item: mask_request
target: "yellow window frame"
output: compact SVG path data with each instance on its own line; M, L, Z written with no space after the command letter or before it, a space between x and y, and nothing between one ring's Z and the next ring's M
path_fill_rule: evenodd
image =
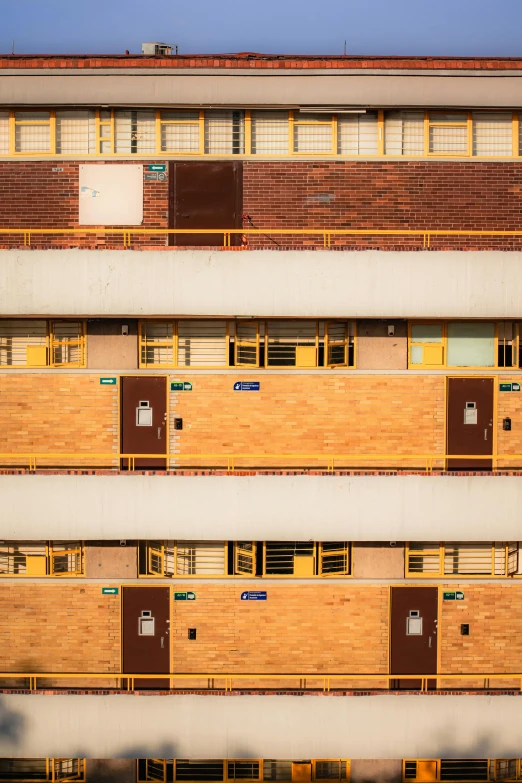
M234 322L234 365L239 367L260 368L260 322L257 320L251 320L239 319ZM256 327L256 337L255 342L246 338L238 336L238 329L242 324ZM253 345L255 349L255 363L252 364L241 362L239 358L240 349L251 348Z
M86 761L84 758L72 759L65 759L45 758L45 776L38 778L30 775L26 776L3 778L0 775L0 783L3 780L9 780L10 783L66 783L66 781L74 781L81 783L85 781ZM65 761L78 761L78 775L61 777L57 771L57 765ZM28 761L33 759L26 759ZM16 759L17 761L22 759Z
M310 345L302 346L296 346L296 359L295 364L281 365L276 364L270 365L268 361L269 357L270 340L275 338L270 338L269 324L274 321L287 321L290 323L295 319L273 319L265 321L264 348L264 367L270 369L281 369L285 370L300 369L310 369L319 367L319 321L314 321L316 331L315 342L314 346ZM313 365L306 363L298 362L298 347L307 348L315 348L315 362ZM301 320L309 320L307 319L298 319Z
M495 781L522 781L522 759L518 758L516 759L497 759L493 760L494 773L493 777ZM507 763L512 769L506 773L508 774L500 774L500 765ZM510 773L514 771L514 775Z
M222 779L223 783L228 783L232 781L239 781L243 783L248 780L255 781L264 781L264 759L257 758L247 759L200 759L201 763L209 762L214 763L223 762L223 772ZM173 770L173 780L177 781L176 759L137 759L136 763L138 783L166 783L167 777L167 764L172 764ZM292 767L292 782L300 779L298 771L294 771L294 765L311 764L311 781L334 781L333 777L325 778L317 777L317 766L321 763L338 763L341 769L345 764L345 777L339 776L338 781L349 781L351 776L351 759L325 758L327 759L312 759L306 762L294 760L280 759L279 761L291 763ZM229 764L258 764L258 777L244 778L229 775ZM145 776L140 776L139 767L139 761L145 761ZM148 774L149 760L154 766L153 774ZM200 783L201 779L190 781L184 779L184 783ZM159 777L160 773L164 777Z
M84 546L81 542L76 547L57 549L59 545L49 542L48 545L48 575L61 578L84 576ZM57 571L55 567L55 559L61 557L70 557L74 557L77 564L77 568L69 571ZM59 546L65 546L64 544Z
M324 344L324 366L332 368L335 367L349 367L354 369L356 365L355 356L356 358L356 320L346 321L340 319L325 321ZM336 363L329 361L330 357L330 348L336 347L342 345L344 346L344 362ZM344 338L341 340L335 340L330 338L330 331L332 326L337 324L344 325ZM353 348L354 360L352 364L349 363L350 331L350 324L353 323Z
M9 119L9 143L10 155L21 157L40 156L49 156L56 155L56 111L41 107L30 109L15 109L10 110ZM24 126L44 126L49 127L49 151L30 151L26 152L16 150L16 128ZM16 117L17 114L39 112L49 112L49 120L21 120Z
M139 337L138 352L138 365L140 369L161 368L177 368L178 342L178 338L177 321L169 319L147 319L139 321L139 326L138 331ZM172 362L148 362L143 360L145 348L172 348ZM152 339L148 341L146 335L146 330L147 324L164 324L172 326L172 337L167 339L161 340Z
M432 319L419 319L408 322L408 369L461 369L472 370L476 369L485 370L501 370L518 369L519 365L520 329L520 322L515 320L507 319L501 322L497 320L489 319L453 319L444 321ZM494 323L494 364L485 366L457 365L451 365L447 363L448 341L448 323L463 322L467 320L471 322ZM499 337L499 324L510 320L513 329L512 350L512 363L509 367L499 365L498 360L500 338ZM424 362L417 364L412 362L412 348L419 347L442 346L443 362L439 364ZM441 342L429 342L412 339L412 326L437 325L442 327L442 337ZM506 346L509 342L504 339Z
M325 120L299 120L299 112L289 111L289 150L291 155L302 156L335 156L339 155L337 150L338 142L338 130L337 115L333 114L325 114ZM297 127L330 127L332 132L331 148L329 152L322 151L316 152L306 151L300 152L296 149L297 145L297 140L295 131ZM303 112L303 114L315 114L311 111L309 112Z
M185 548L188 542L178 540L174 540L172 545L173 553L173 570L172 574L165 573L166 563L165 548L166 550L165 540L145 540L145 559L147 574L138 574L140 579L154 578L177 579L203 579L210 578L212 579L229 577L228 572L228 541L223 541L223 573L218 572L205 574L190 574L178 573L178 547Z
M156 130L159 131L159 138L157 138L157 147L161 154L196 156L201 156L205 154L205 110L199 109L199 115L197 120L191 119L178 119L174 120L164 119L161 115L162 110L158 109L156 117ZM172 126L181 127L189 125L193 126L197 123L198 130L198 150L191 152L168 149L163 149L162 139L164 126ZM195 113L198 109L171 109L182 114ZM166 108L162 111L169 111Z
M80 367L82 368L86 366L86 324L85 320L63 319L55 319L48 322L48 366L55 368L68 367ZM56 338L55 329L57 323L78 323L80 327L78 338L62 340ZM75 362L54 362L55 349L62 346L73 348L77 348L79 353L79 361Z
M26 573L19 574L7 573L0 573L0 578L30 579L35 578L48 577L71 578L84 576L84 542L78 542L78 545L70 549L55 549L52 541L46 541L42 544L45 548L45 553L30 555L25 555L26 561L25 565L26 569ZM69 571L63 572L55 570L54 563L56 557L73 555L79 564L79 568ZM10 545L24 544L28 542L11 541ZM29 564L26 558L30 559Z
M296 557L300 557L299 553L294 552L293 565L293 573L289 574L267 574L267 544L274 543L270 541L263 542L262 575L263 578L277 579L283 579L310 578L314 579L323 578L342 578L353 575L353 547L351 542L345 542L345 547L340 551L344 552L346 559L348 573L334 573L328 574L323 572L323 552L322 548L323 542L302 542L311 544L312 550L312 555L305 558L301 555L306 560L313 559L313 573L299 573L299 569L296 570ZM333 553L328 552L324 554L324 558ZM289 549L293 542L288 542Z
M339 777L338 780L349 781L351 776L351 759L334 759L329 758L325 759L312 759L312 781L332 781L334 778L322 778L317 776L317 765L320 763L331 763L333 762L341 764L339 765L345 764L346 773L345 777Z
M449 110L445 112L438 110L430 110L425 110L424 131L424 147L425 155L429 157L472 157L472 136L473 132L472 119L472 112L469 111ZM466 143L467 145L465 153L444 152L430 152L430 132L433 127L454 128L452 129L466 128ZM451 113L456 114L465 114L467 119L464 121L448 121L434 119L438 116Z
M502 579L516 577L516 572L510 572L509 563L509 557L513 550L512 546L513 542L506 542L503 547L496 546L496 542L491 542L491 567L489 573L472 574L464 572L456 573L445 573L445 560L448 553L448 542L434 543L432 547L423 550L411 549L411 542L406 542L405 549L405 577L427 579L433 578L454 579L482 579L487 578ZM420 571L410 568L410 555L414 557L438 557L438 570ZM503 549L504 551L504 573L496 573L496 555Z
M256 573L257 543L255 541L249 542L252 548L248 550L240 546L240 542L234 540L234 576L250 576L254 577ZM246 565L249 561L250 569L247 570Z
M317 542L318 551L317 566L317 576L324 578L336 578L344 576L353 576L353 546L351 542L345 541L344 547L334 550L324 551L324 544L328 542ZM338 571L330 573L324 571L324 562L325 558L336 556L344 556L346 565L344 571Z

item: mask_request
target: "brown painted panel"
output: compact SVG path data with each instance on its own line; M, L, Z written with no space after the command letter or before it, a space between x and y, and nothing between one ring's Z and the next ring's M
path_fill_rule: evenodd
M493 379L489 378L448 378L447 445L447 454L476 455L493 455L493 398L494 394ZM491 469L492 465L491 459L478 460L452 459L448 461L448 469ZM465 423L465 417L472 422L474 418L473 409L465 413L467 406L474 402L476 406L476 423Z
M167 402L166 381L165 377L133 376L126 376L121 378L121 452L128 454L167 454ZM167 460L159 458L152 459L142 458L136 458L134 467L141 468L165 469ZM140 406L140 402L147 402L152 410L150 426L140 426L137 422L137 410ZM128 460L122 458L122 468L128 467Z
M218 228L223 229L242 228L242 187L243 171L241 162L222 161L206 162L171 162L169 170L169 228L200 229ZM169 245L186 246L223 246L223 234L170 234ZM231 236L231 245L241 245L240 234Z
M434 587L391 587L390 674L437 674L437 666L438 589ZM421 634L408 635L408 621L412 613L418 612L422 622ZM398 688L421 688L421 680L398 680L394 686ZM430 681L430 687L434 687L435 683Z
M170 670L169 662L170 652L170 591L168 587L124 587L122 594L122 605L123 673L168 674ZM169 681L165 679L135 679L135 688L169 688ZM140 622L144 613L149 612L154 621L153 634L140 635ZM149 620L145 618L146 626Z

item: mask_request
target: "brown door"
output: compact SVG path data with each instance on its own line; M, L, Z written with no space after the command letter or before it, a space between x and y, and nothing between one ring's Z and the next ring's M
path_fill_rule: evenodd
M162 377L121 377L121 454L167 454L166 436L167 428L166 378ZM167 460L156 457L152 459L142 458L135 458L135 468L165 469ZM129 458L122 458L122 469L129 468Z
M434 587L392 587L391 592L391 610L390 675L410 674L428 675L437 673L438 588ZM393 686L397 688L417 689L421 687L421 680L396 680ZM430 680L427 687L435 688L435 681Z
M448 378L447 444L447 454L474 455L493 455L493 378ZM448 469L492 469L492 459L449 459Z
M170 654L169 636L170 630L170 591L168 587L123 587L123 606L122 614L123 624L122 636L123 640L123 674L168 674L170 670L169 662ZM135 688L169 688L169 679L135 679Z
M169 228L200 229L230 229L242 227L242 162L221 162L171 162L169 170ZM169 234L169 244L181 246L223 246L223 234ZM231 235L231 245L241 245L241 235Z

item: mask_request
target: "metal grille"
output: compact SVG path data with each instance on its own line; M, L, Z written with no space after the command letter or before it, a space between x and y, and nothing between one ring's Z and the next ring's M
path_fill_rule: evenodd
M147 154L156 152L156 111L115 110L114 114L115 118L115 153L120 154Z
M424 155L424 112L398 112L386 112L385 117L385 154L399 156Z
M320 571L321 575L331 575L335 574L342 575L346 575L350 574L350 549L347 542L324 542L320 544Z
M9 152L9 111L0 111L0 155L7 155Z
M349 357L348 346L349 340L353 343L353 324L351 330L346 322L327 322L327 365L332 366L347 366ZM352 334L348 334L350 330Z
M441 546L437 545L432 542L410 542L408 550L408 561L407 565L408 575L414 576L422 574L451 576L458 575L479 576L483 575L504 577L518 572L518 543L507 544L503 542L488 543L446 542Z
M27 153L32 153L36 152L47 153L51 152L50 117L50 112L15 112L15 148L16 152Z
M472 112L473 132L473 154L479 156L512 156L513 152L512 127L512 114L507 112L502 114L493 114L485 112Z
M0 366L47 366L47 322L43 320L0 320Z
M441 759L440 764L440 781L489 781L489 763L488 759Z
M347 780L347 762L339 760L329 760L321 761L319 760L315 762L315 781L328 780Z
M255 566L256 546L254 542L247 541L235 542L235 573L244 575L253 576L255 571Z
M288 112L282 111L251 111L251 140L252 154L265 155L287 155L289 151L289 131Z
M214 366L219 367L226 367L228 364L227 321L178 321L178 366L183 367L189 366L194 367Z
M174 362L174 326L173 322L164 322L148 321L141 324L140 366L173 366Z
M338 120L338 153L342 155L377 155L378 151L378 135L377 112L368 112L364 114L339 115Z
M312 154L325 153L332 153L333 135L332 120L325 117L325 115L308 113L296 113L294 123L294 151L300 153L308 153Z
M315 544L312 542L266 542L265 547L265 575L306 575L313 576L315 573Z
M260 780L260 765L259 761L231 761L227 763L227 778L230 780Z
M259 362L259 339L258 335L259 329L259 323L256 321L240 321L235 323L235 364L238 366L258 366Z
M52 575L75 574L79 575L83 573L83 550L79 542L52 542L50 555L51 561L51 566L50 570Z
M0 758L0 781L47 781L51 779L50 774L50 767L46 758Z
M0 575L5 576L27 576L46 575L47 571L47 547L45 542L2 542L0 545Z
M499 367L518 367L518 355L517 344L519 339L520 329L520 324L515 324L510 321L499 321L497 324L497 362Z
M162 111L160 115L161 121L161 150L165 152L186 153L198 153L200 150L199 111Z
M225 546L224 542L214 542L210 543L201 541L188 541L183 543L178 542L176 550L176 575L194 575L198 576L207 575L225 575Z
M292 761L280 760L264 760L263 766L264 778L265 781L269 781L273 780L280 781L288 781L292 780Z
M517 781L522 779L521 759L496 759L493 763L493 772L495 781Z
M56 152L59 154L91 154L96 152L96 134L95 113L92 111L56 111Z
M240 111L220 110L205 111L204 124L204 150L206 154L219 155L244 154L245 148L244 123L244 113Z
M84 759L79 759L72 758L68 759L53 759L53 781L76 781L84 779Z
M316 349L317 337L317 323L313 321L270 321L268 325L267 344L267 366L317 366L317 353Z
M220 781L224 780L224 760L188 760L176 759L175 764L175 779L178 781Z
M467 114L437 114L430 114L429 119L429 150L430 154L463 156L468 154L468 135Z
M83 366L83 321L55 321L51 323L51 363L55 366Z

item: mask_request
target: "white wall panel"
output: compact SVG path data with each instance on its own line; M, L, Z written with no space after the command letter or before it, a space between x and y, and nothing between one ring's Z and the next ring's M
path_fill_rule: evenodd
M79 165L79 225L111 226L140 225L143 221L143 166L134 164L109 165L91 164Z

